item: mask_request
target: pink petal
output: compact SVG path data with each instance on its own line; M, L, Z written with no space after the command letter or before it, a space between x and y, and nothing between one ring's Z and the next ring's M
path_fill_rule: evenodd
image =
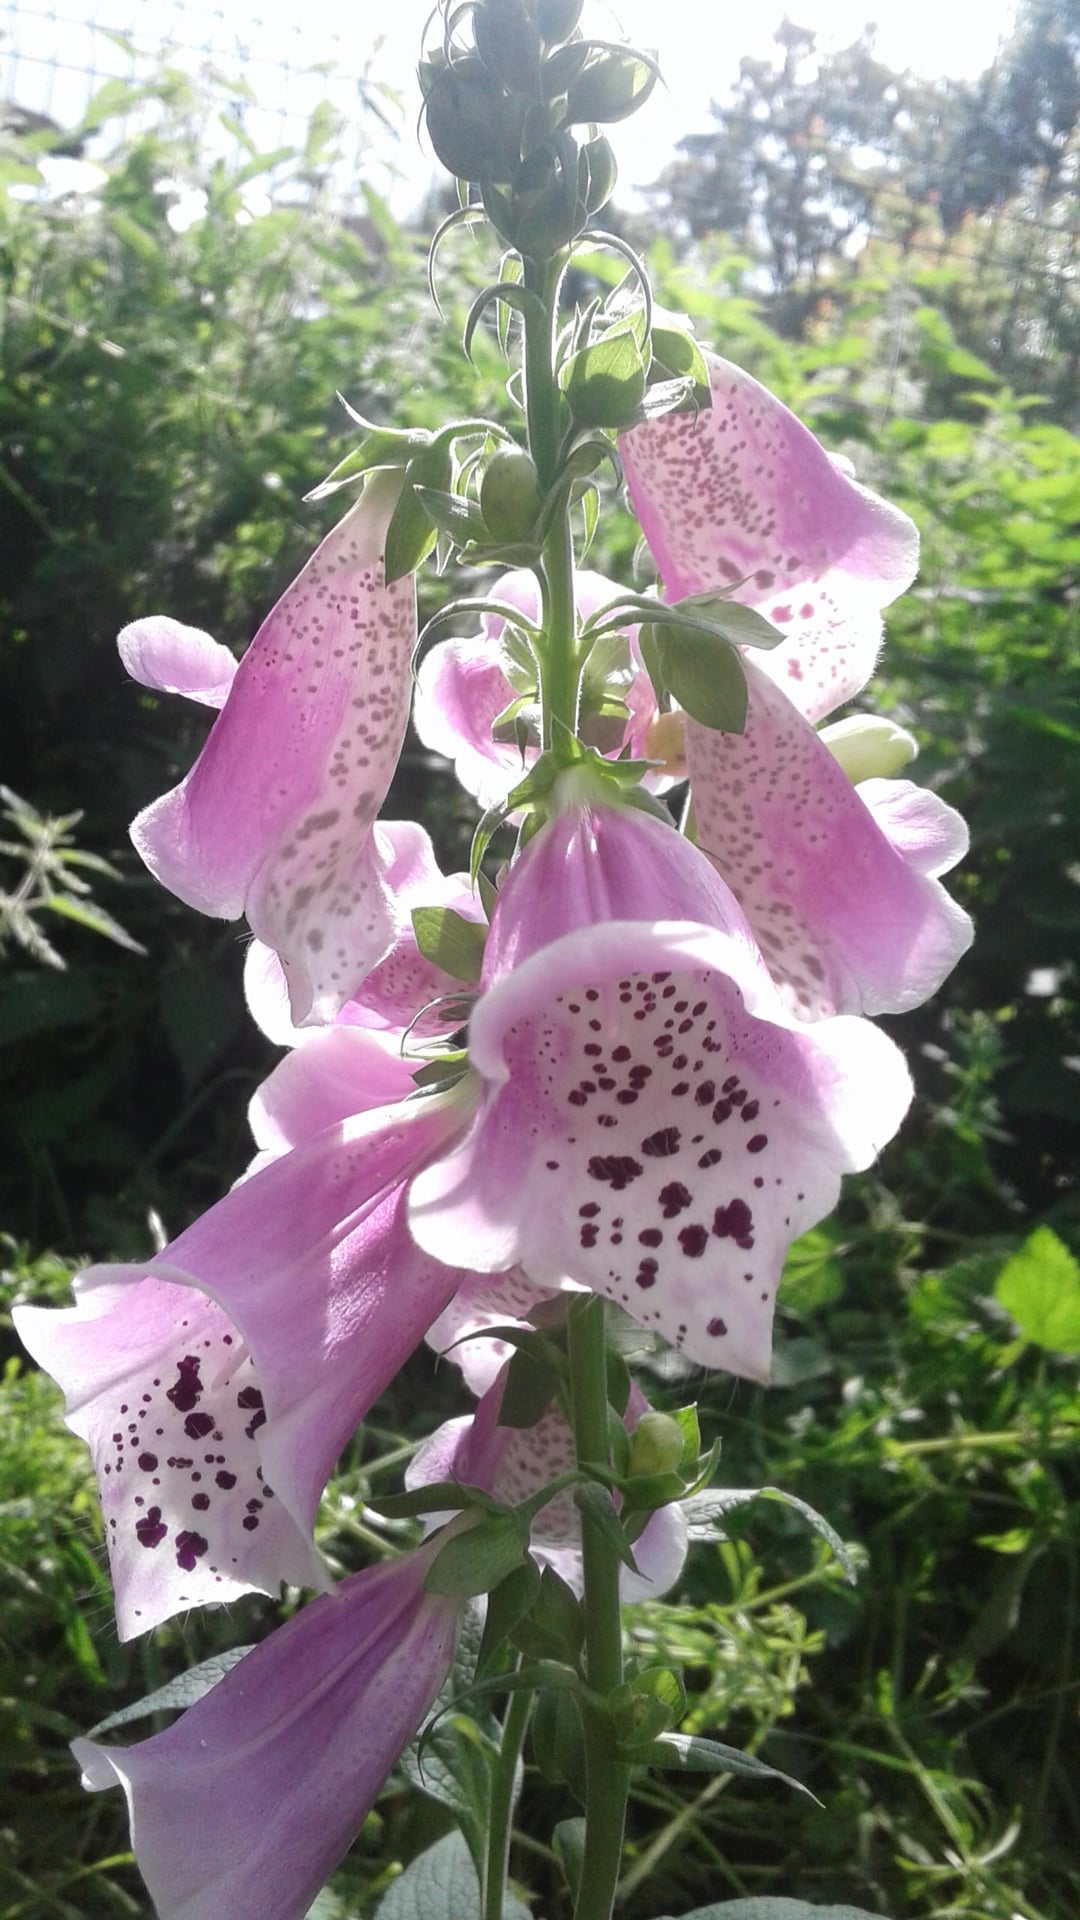
M479 636L443 640L426 654L418 673L413 725L424 744L453 762L457 779L484 809L500 804L538 755L536 746L527 746L523 755L516 743L495 743L492 738L493 723L516 696L502 644L505 623L499 616L483 615ZM635 629L627 627L626 633L638 671L622 694L631 710L623 735L611 751L615 754L628 744L636 755L656 704L636 651ZM491 597L512 606L534 623L541 618L540 594L535 576L524 569L503 575L491 588ZM575 605L581 622L618 598L620 588L600 574L584 568L574 575Z
M384 879L397 930L391 950L356 986L336 1016L336 1022L393 1033L400 1043L407 1030L414 1041L429 1038L459 1025L462 984L424 958L418 950L411 916L414 907L449 906L464 918L483 922L483 909L465 874L443 875L437 864L428 834L413 822L379 822L374 837L385 858ZM278 1045L297 1045L309 1030L295 1026L289 1008L287 983L278 957L260 941L252 941L247 954L244 984L250 1012L264 1033Z
M489 943L490 972L470 1026L470 1059L488 1086L470 1134L413 1182L409 1218L418 1243L485 1272L520 1265L537 1286L556 1285L565 1274L607 1295L698 1361L757 1379L767 1375L773 1302L787 1246L835 1205L842 1172L867 1166L896 1129L910 1100L911 1084L899 1049L870 1024L845 1017L804 1028L786 1012L732 902L711 926L667 919L682 878L708 863L659 822L595 807L554 821L532 841L504 884ZM666 889L658 865L660 842L671 842ZM622 898L622 918L607 919L611 902ZM712 891L702 877L699 898L706 908ZM639 918L627 917L636 890Z
M497 1326L525 1327L528 1323L527 1317L536 1306L557 1297L551 1290L537 1288L524 1274L517 1270L499 1275L479 1274L467 1275L452 1300L427 1331L427 1344L451 1361L459 1369L469 1390L479 1398L493 1383L505 1363L512 1357L513 1348L507 1341L492 1337L488 1329Z
M127 1796L135 1854L160 1920L299 1920L347 1850L384 1780L430 1709L450 1670L460 1614L455 1602L421 1591L431 1548L350 1577L273 1633L167 1730L124 1749L84 1740L72 1743L86 1786L95 1791L119 1784Z
M305 1143L323 1130L364 1112L403 1100L415 1093L414 1062L403 1058L396 1039L358 1027L339 1025L319 1031L309 1030L295 1050L286 1056L259 1087L249 1106L248 1119L258 1149L277 1156Z
M390 949L397 929L386 881L387 853L371 830L394 770L407 722L411 690L409 664L416 633L413 579L383 584L382 549L398 482L378 475L345 519L332 531L263 624L239 666L230 695L195 766L181 784L140 813L131 830L136 847L156 877L189 905L226 920L246 913L253 932L282 956L296 1022L330 1019L364 973Z
M630 498L660 572L666 599L731 590L733 599L757 608L789 637L762 658L763 666L808 718L820 718L859 691L872 672L882 630L878 611L908 587L917 569L918 533L906 515L846 476L802 423L758 382L726 360L707 354L713 405L706 413L662 416L631 429L619 442Z
M479 1402L475 1415L444 1423L415 1455L405 1477L410 1489L452 1478L482 1488L507 1505L518 1505L576 1466L572 1432L559 1408L551 1406L532 1427L522 1429L499 1426L498 1419L506 1378L505 1367ZM679 1578L687 1553L687 1528L677 1509L661 1509L651 1518L634 1549L640 1573L622 1569L619 1585L624 1601L658 1597ZM570 1488L556 1495L535 1516L530 1529L530 1553L540 1566L550 1566L580 1595L583 1590L580 1517ZM648 1403L638 1391L627 1410L626 1425L631 1432Z
M127 625L118 636L117 645L123 665L131 678L152 689L180 695L216 709L224 705L239 664L229 649L204 632L165 616L149 616Z
M431 1097L375 1111L332 1127L252 1175L176 1239L155 1262L170 1279L183 1279L219 1301L250 1350L265 1400L266 1420L259 1447L267 1477L300 1526L309 1530L330 1470L361 1419L416 1347L464 1277L462 1271L419 1249L410 1236L404 1212L408 1180L461 1132L472 1108L466 1087L449 1096Z
M77 1305L58 1311L27 1306L14 1309L18 1333L35 1359L58 1380L66 1395L66 1424L89 1445L98 1482L121 1640L127 1640L190 1606L227 1601L253 1590L277 1595L281 1583L322 1587L326 1578L314 1549L264 1478L257 1434L263 1416L260 1381L236 1331L220 1307L189 1289L150 1276L152 1268L93 1268L76 1282Z
M754 661L745 660L751 704L744 734L719 733L687 719L685 729L697 839L734 893L792 1007L806 1020L838 1013L893 1014L919 1005L937 990L972 941L971 920L931 875L958 859L967 841L963 822L938 797L903 782L873 781L855 788L821 739ZM940 866L919 864L939 856Z

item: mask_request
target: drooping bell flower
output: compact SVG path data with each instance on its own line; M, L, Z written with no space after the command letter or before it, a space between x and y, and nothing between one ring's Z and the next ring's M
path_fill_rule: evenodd
M518 1505L575 1467L576 1458L572 1431L556 1405L549 1406L530 1428L500 1426L499 1419L508 1373L504 1364L481 1398L474 1414L446 1421L416 1453L405 1475L410 1489L450 1480L480 1487L508 1505ZM680 1506L673 1502L654 1511L632 1548L637 1571L624 1566L620 1571L620 1591L624 1602L660 1597L672 1587L682 1571L688 1548L688 1528ZM530 1554L540 1567L550 1566L580 1598L584 1588L580 1516L570 1489L564 1489L542 1507L530 1524ZM623 1418L628 1432L632 1433L650 1404L641 1389L633 1382Z
M619 449L632 505L660 573L665 600L675 601L692 594L721 593L757 609L785 634L785 642L761 657L761 665L807 719L819 720L861 690L872 673L881 637L881 610L910 585L918 564L918 533L908 516L851 478L847 463L830 456L803 423L751 375L711 352L705 353L713 405L697 414L668 414L646 421L619 436Z
M423 1581L438 1546L434 1544L346 1579L269 1636L167 1730L126 1748L77 1739L72 1749L91 1791L121 1785L127 1798L135 1857L161 1920L302 1920L320 1888L346 1852L389 1772L425 1718L450 1672L461 1613L459 1601L424 1591Z
M505 649L505 621L497 615L483 614L479 636L441 640L422 658L417 677L414 725L423 743L452 762L458 781L484 809L500 804L538 755L538 742L493 738L493 725L516 699L515 669ZM583 736L600 751L614 755L628 748L633 757L641 756L644 731L655 707L635 649L634 629L626 628L626 663L608 684L627 710L622 717L605 722L583 715ZM513 608L534 624L541 619L540 591L535 575L523 569L501 576L492 587L490 597ZM584 568L574 573L575 607L581 621L618 599L619 587L598 573Z
M386 585L382 552L400 478L377 473L344 519L333 529L267 617L233 675L209 637L157 616L134 624L120 636L120 654L141 682L221 707L196 765L179 785L143 810L131 827L135 846L155 877L190 906L225 920L246 915L253 932L282 958L296 1023L331 1019L364 975L389 952L400 928L386 874L394 856L375 826L404 738L411 696L410 660L416 637L415 585L411 577Z
M460 1026L461 984L429 960L419 950L412 918L413 908L434 907L451 908L461 918L482 923L484 911L466 873L442 874L428 834L418 823L381 821L375 832L389 852L384 878L398 928L391 950L357 984L336 1015L334 1025L372 1029L392 1038L399 1050ZM309 1039L313 1029L297 1027L290 1012L287 982L278 956L258 939L250 944L245 964L244 986L249 1010L263 1032L277 1044L295 1046Z
M760 1380L767 1376L775 1295L787 1246L835 1205L843 1172L867 1167L899 1125L911 1097L911 1081L898 1048L867 1021L845 1016L802 1025L785 1006L737 903L697 848L642 812L593 801L577 792L569 775L564 809L531 840L502 887L488 939L480 995L470 1022L469 1059L485 1090L465 1139L420 1171L411 1188L410 1223L419 1245L484 1271L520 1267L540 1287L567 1275L616 1301L696 1361Z
M92 1268L76 1282L76 1305L70 1309L16 1308L16 1328L31 1353L65 1390L68 1423L90 1446L101 1498L121 1636L127 1640L184 1608L252 1590L276 1592L280 1583L325 1584L310 1538L315 1512L330 1471L357 1425L448 1303L464 1274L415 1246L406 1223L405 1198L411 1174L460 1135L470 1108L470 1088L336 1119L342 1084L312 1055L307 1087L294 1068L263 1101L264 1126L280 1136L264 1149L266 1162L155 1257L143 1263ZM330 1113L335 1119L307 1137L304 1128Z
M972 923L937 878L961 860L969 845L966 824L940 797L907 781L873 779L854 786L827 745L755 659L743 659L750 697L744 733L722 733L683 717L696 839L737 898L777 982L800 1018L817 1019L837 1013L874 1014L903 1012L921 1004L938 989L972 941Z

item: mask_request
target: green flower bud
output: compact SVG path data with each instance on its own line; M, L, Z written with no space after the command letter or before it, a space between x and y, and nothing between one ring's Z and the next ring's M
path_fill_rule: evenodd
M533 0L533 11L537 26L544 40L549 44L566 40L576 27L582 11L583 0Z
M819 736L853 784L875 777L893 777L916 757L919 746L912 735L884 716L858 714L821 728Z
M540 509L540 492L536 468L530 456L520 448L505 447L498 450L489 462L484 473L480 491L481 512L493 539L501 546L527 541L533 532Z
M667 1414L650 1409L642 1415L631 1433L628 1476L648 1476L672 1472L678 1468L684 1451L685 1437L677 1421Z

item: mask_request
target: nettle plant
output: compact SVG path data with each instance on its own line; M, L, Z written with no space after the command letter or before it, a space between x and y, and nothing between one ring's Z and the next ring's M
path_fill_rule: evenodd
M93 1450L122 1637L147 1632L180 1610L289 1585L318 1594L260 1645L186 1683L182 1717L136 1745L74 1743L88 1788L124 1787L139 1864L161 1920L300 1920L448 1683L458 1713L484 1700L470 1754L472 1893L457 1882L453 1920L522 1911L506 1891L507 1857L526 1739L566 1784L567 1815L554 1836L578 1920L610 1916L634 1769L773 1771L725 1744L677 1732L685 1701L678 1673L626 1657L620 1607L676 1583L689 1546L747 1494L714 1489L694 1410L652 1411L624 1356L660 1339L700 1366L766 1381L775 1295L788 1245L835 1206L843 1173L867 1167L901 1124L912 1090L902 1053L867 1017L918 1006L968 946L971 926L938 881L965 849L964 824L936 795L897 777L915 743L880 718L818 724L860 692L874 667L884 606L913 579L918 537L908 517L865 490L769 392L654 309L642 263L592 225L616 179L605 127L639 107L656 78L648 56L587 35L577 0L445 0L421 74L429 139L461 187L454 225L486 221L504 249L498 281L478 292L465 333L494 318L522 413L521 441L482 418L408 432L373 426L320 490L349 493L350 506L261 626L243 659L170 617L138 619L118 642L134 679L220 710L194 768L134 822L135 846L160 882L196 910L251 926L246 986L254 1019L289 1050L252 1102L256 1159L227 1197L150 1260L81 1274L70 1310L21 1309L23 1340L66 1390L68 1423ZM312 1540L327 1476L372 1404L422 1340L460 1369L477 1408L429 1437L383 1514L423 1523L415 1548L333 1584ZM443 875L419 825L379 819L413 706L416 725L483 807L470 874ZM660 584L642 592L576 568L575 528L595 525L604 463L623 479ZM433 554L494 575L489 591L446 607L418 638L414 574ZM627 255L624 285L575 312L561 292L584 236ZM517 845L491 878L482 865L495 829L511 826ZM802 1902L751 1902L755 1916L810 1914ZM488 1696L508 1701L495 1739Z

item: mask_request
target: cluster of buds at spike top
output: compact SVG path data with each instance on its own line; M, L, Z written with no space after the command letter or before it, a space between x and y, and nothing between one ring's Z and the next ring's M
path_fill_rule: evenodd
M428 52L419 69L428 133L437 157L452 175L478 188L485 212L500 236L528 258L547 259L572 243L611 196L617 175L612 150L600 127L627 118L646 100L658 74L652 57L581 34L581 0L482 0L468 12L471 42L463 44L445 10L443 43Z

